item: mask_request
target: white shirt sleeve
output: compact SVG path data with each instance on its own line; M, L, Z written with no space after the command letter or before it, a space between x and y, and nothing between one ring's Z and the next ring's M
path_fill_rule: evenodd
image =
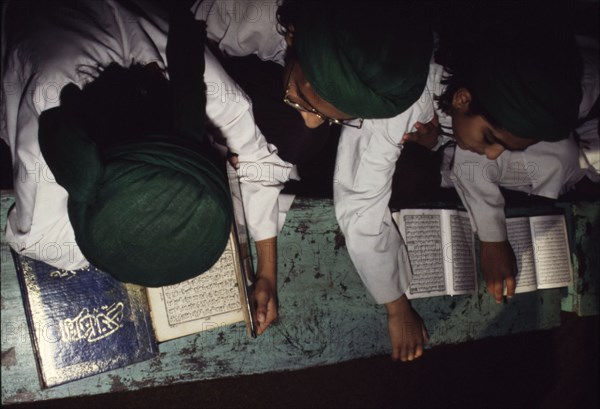
M204 79L207 85L207 115L214 126L225 140L230 152L238 154L239 166L237 173L240 178L242 194L249 232L256 241L277 236L279 212L278 197L284 183L288 180L294 166L278 157L276 148L267 142L255 124L249 99L223 69L212 54L207 50L205 54L206 67Z
M556 142L539 142L522 151L505 151L495 160L489 160L483 155L456 148L453 172L454 185L470 215L473 229L482 241L506 241L506 229L504 213L504 200L499 186L506 188L553 199L564 193L585 176L587 170L579 167L579 148L572 137Z
M278 195L285 182L291 178L297 178L296 171L293 165L280 159L275 146L267 143L255 124L249 99L237 85L221 70L220 76L227 79L214 82L205 78L209 89L208 94L210 102L213 93L220 94L222 99L235 98L235 103L221 112L228 120L215 122L228 139L227 143L231 151L238 154L239 163L238 174L240 178L244 205L250 233L256 241L276 236L278 232ZM278 1L197 0L191 8L197 19L207 21L207 39L214 41L223 53L230 56L245 56L254 54L264 61L272 61L283 65L286 47L285 39L277 30L276 12L278 5ZM235 129L235 135L230 131Z
M504 209L504 198L498 185L495 181L498 176L498 168L495 161L488 160L485 156L464 150L456 146L454 161L451 178L458 194L470 217L472 228L481 241L496 242L505 241L507 237Z
M405 245L391 217L389 206L392 177L402 148L399 143L404 133L410 130L416 122L429 122L433 117L433 105L428 93L424 93L421 99L406 111L394 118L375 120L365 120L362 129L344 127L339 141L334 179L334 199L336 215L341 229L345 236L346 244L351 258L363 282L377 303L385 303L394 301L403 295L409 286L412 275Z
M207 24L207 37L218 44L219 49L228 56L244 56L255 54L264 61L273 61L283 65L286 46L284 38L277 30L276 12L278 5L278 1L220 0L197 0L191 8L198 20L205 20Z
M57 184L40 151L38 140L38 122L41 112L59 105L62 88L71 82L80 87L91 80L97 69L113 62L126 65L136 62L160 62L164 68L162 57L153 44L147 44L150 33L165 35L164 25L148 31L141 26L151 26L143 17L133 18L132 11L112 1L100 2L79 2L76 9L62 3L42 4L26 16L16 14L24 20L12 23L14 30L3 52L2 90L6 97L2 103L2 137L10 146L15 173L13 178L16 204L10 211L7 222L7 242L15 250L60 268L75 269L85 266L87 262L75 244L74 234L67 215L67 192ZM144 50L143 55L133 53L129 47L135 43L145 44L135 50ZM12 14L4 18L14 18Z
M117 1L80 1L74 10L62 3L47 8L43 15L28 15L25 23L18 25L23 31L22 40L3 49L3 61L7 62L2 73L2 121L1 136L10 146L14 166L18 172L14 178L16 206L10 212L7 223L7 240L15 250L63 269L76 269L88 263L75 244L74 233L67 214L67 193L54 179L41 154L37 138L39 116L43 111L59 105L61 88L70 83L81 86L93 79L96 67L104 67L114 62L124 66L136 63L156 62L165 68L165 52L168 28L166 16L141 0L135 0L141 7L129 9ZM211 54L207 50L205 81L207 85L207 115L224 136L231 151L239 154L242 187L250 232L256 240L277 236L278 205L277 198L283 182L287 180L291 166L279 159L273 146L268 145L254 123L250 102L240 89L234 84ZM146 15L137 14L141 9ZM34 24L37 30L29 29Z

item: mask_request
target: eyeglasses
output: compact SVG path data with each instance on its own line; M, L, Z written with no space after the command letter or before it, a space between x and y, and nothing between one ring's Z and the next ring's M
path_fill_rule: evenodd
M293 65L288 76L287 84L284 98L283 102L299 111L304 112L310 113L316 115L320 119L329 123L329 125L336 124L336 125L352 127L352 128L361 129L364 119L361 118L345 120L340 120L333 118L328 117L327 115L323 114L311 105L308 101L304 101L308 106L308 108L305 107L296 102L292 101L289 97L289 90L291 78L291 75L295 66Z

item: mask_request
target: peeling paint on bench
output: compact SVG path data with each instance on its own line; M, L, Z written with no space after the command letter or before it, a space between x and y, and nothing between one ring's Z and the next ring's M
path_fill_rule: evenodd
M357 358L389 353L385 308L375 304L364 288L349 258L342 235L336 222L330 200L296 199L279 240L279 286L280 320L258 339L249 339L242 324L231 325L163 343L160 347L160 356L155 359L46 390L40 389L30 340L15 270L2 233L2 404L134 390L176 383L276 371L292 370L341 362ZM567 294L565 290L548 290L518 295L505 305L498 305L482 291L472 296L439 297L415 300L413 305L422 316L431 334L431 346L554 327L560 324L561 298ZM2 198L2 232L6 222L6 213L14 198L4 194Z

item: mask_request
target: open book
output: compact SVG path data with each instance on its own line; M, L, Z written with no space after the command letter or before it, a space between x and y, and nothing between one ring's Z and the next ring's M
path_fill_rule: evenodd
M467 212L449 209L404 209L392 215L406 244L413 275L407 295L409 299L446 295L470 294L477 291L477 276L474 237ZM507 219L508 238L517 259L516 293L541 289L562 287L571 284L572 270L568 238L564 216L560 215L539 216L512 218Z
M234 211L234 223L227 246L219 259L211 269L196 277L174 285L156 288L147 288L148 302L156 339L160 342L198 332L219 326L246 321L248 336L256 337L255 327L249 295L249 288L253 280L253 272L240 187L238 179L234 172L229 174L229 182Z
M249 287L253 276L248 241L241 207L241 197L237 178L230 180L232 196L237 212L228 243L222 255L212 268L196 277L175 285L156 288L146 288L121 282L92 266L74 271L61 270L22 254L13 253L42 387L50 387L152 358L158 355L158 342L245 320L248 335L256 336L249 299Z
M213 328L246 320L249 335L255 335L247 292L234 234L232 233L223 254L211 269L196 277L174 285L146 289L151 319L157 341L161 342Z
M516 293L568 286L572 281L572 264L565 220L563 215L548 215L542 216L507 218L507 228L508 238L517 259Z

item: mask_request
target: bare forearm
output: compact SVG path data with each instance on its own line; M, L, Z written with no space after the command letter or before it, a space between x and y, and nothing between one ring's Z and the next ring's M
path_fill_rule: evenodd
M263 278L269 281L269 282L276 289L277 275L277 237L272 237L272 238L256 241L255 246L256 246L258 265L257 278Z
M388 315L393 316L400 315L411 309L411 305L404 293L400 298L396 300L391 302L385 303L385 305Z

